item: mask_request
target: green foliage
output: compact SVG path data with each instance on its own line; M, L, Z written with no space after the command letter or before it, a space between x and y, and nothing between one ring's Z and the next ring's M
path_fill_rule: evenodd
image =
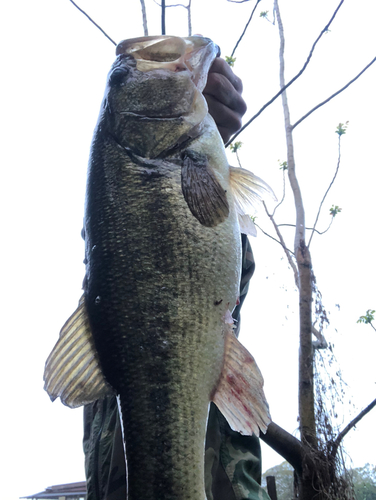
M376 467L367 463L364 467L354 469L348 472L354 485L355 495L355 500L376 500ZM294 498L293 487L293 469L289 463L285 461L278 465L266 471L262 476L262 486L266 491L266 476L275 476L276 482L278 500L290 500Z
M281 170L287 170L288 168L288 166L287 161L280 162L282 161L278 160L280 167Z
M376 500L376 467L366 463L365 467L353 469L351 474L354 487L356 500Z
M230 148L231 152L235 153L239 150L242 145L242 142L240 141L238 141L232 144L230 144Z
M293 468L286 460L280 464L272 468L267 470L262 476L262 486L266 491L266 476L274 476L276 481L276 485L277 493L278 500L290 500L294 498L293 483Z
M374 316L376 311L374 310L368 309L365 315L360 317L357 322L358 323L371 324L374 319L375 319Z
M340 207L332 205L332 207L330 209L330 214L333 218L334 217L343 210Z
M230 67L234 67L234 65L236 60L237 59L231 56L225 56L225 59L228 64Z
M340 136L344 135L346 132L348 125L349 121L345 122L347 123L339 123L338 127L337 125L336 133Z

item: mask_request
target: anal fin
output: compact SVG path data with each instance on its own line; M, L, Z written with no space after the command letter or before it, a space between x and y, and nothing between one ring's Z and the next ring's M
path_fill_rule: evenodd
M64 404L72 408L86 404L115 393L110 385L105 380L100 367L93 340L84 301L84 296L82 296L78 307L61 329L59 339L47 360L44 373L45 389L53 402L58 396Z
M232 429L241 433L249 435L254 434L259 436L259 429L265 434L268 425L271 421L268 404L265 397L263 389L263 377L253 357L232 333L228 332L226 336L226 344L224 364L220 380L213 398L213 401L225 417Z

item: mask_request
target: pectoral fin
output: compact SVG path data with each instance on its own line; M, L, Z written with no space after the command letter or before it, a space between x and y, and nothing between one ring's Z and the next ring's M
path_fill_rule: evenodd
M261 179L246 169L235 167L230 167L230 183L235 202L235 208L238 214L241 232L254 236L257 234L255 226L250 216L256 212L256 207L267 197L269 197L276 201L276 198L272 189Z
M268 425L271 421L268 404L265 397L263 389L263 378L259 369L253 357L232 333L227 333L226 340L226 348L224 365L219 383L215 392L213 400L225 417L233 430L249 435L254 434L258 436L260 430L265 433Z
M229 213L229 206L225 191L220 184L211 170L205 155L195 152L191 150L187 150L184 155L181 177L182 191L185 199L192 213L202 225L209 227L213 227L222 222L226 219Z
M77 309L69 318L61 330L59 339L47 360L44 373L45 389L53 402L58 396L64 404L72 408L86 404L115 393L105 380L101 371L92 337L88 318L84 302L84 296L82 296Z

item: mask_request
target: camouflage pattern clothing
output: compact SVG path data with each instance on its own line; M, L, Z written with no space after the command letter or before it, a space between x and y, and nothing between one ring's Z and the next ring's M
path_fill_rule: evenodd
M205 450L205 484L207 500L269 500L268 494L261 487L261 453L259 439L254 436L244 436L232 430L226 420L215 405L210 403ZM120 422L116 397L110 397L86 406L84 410L84 437L83 442L85 457L85 469L87 481L87 500L124 500L126 496L126 470ZM242 234L242 245L243 253L240 292L240 302L233 312L233 316L236 322L236 334L238 335L240 324L240 310L246 295L255 266L251 247L246 236Z

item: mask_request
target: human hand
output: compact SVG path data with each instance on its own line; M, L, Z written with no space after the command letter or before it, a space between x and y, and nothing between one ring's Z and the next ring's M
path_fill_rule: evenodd
M222 138L225 143L229 140L231 136L241 128L242 118L247 108L245 101L241 96L243 88L241 79L234 74L231 68L224 59L217 57L210 68L206 85L203 94L208 104L209 112L215 121Z

